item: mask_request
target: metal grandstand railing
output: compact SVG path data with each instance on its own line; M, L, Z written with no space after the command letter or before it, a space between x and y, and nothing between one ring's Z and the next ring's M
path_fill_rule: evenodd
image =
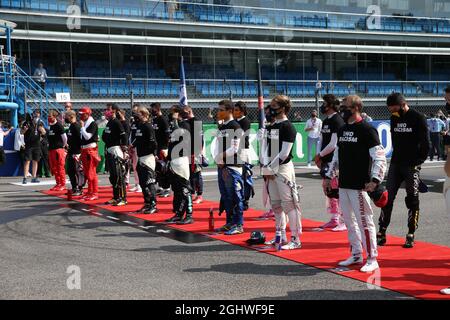
M166 78L156 79L138 78L129 83L123 78L81 77L49 77L50 81L61 83L68 83L72 99L102 99L111 98L124 99L130 96L130 87L133 91L133 95L137 98L145 99L160 98L172 100L176 100L178 96L179 79L170 79ZM380 80L320 80L321 85L320 94L332 93L338 96L343 96L351 94L357 94L364 98L371 98L384 97L393 92L399 92L408 97L437 97L441 96L445 88L450 85L450 77L449 81L411 80L407 81L395 80L384 81ZM247 99L257 97L256 80L234 79L186 79L189 98L215 101L218 98L229 97ZM316 94L316 88L317 80L263 80L264 97L272 96L276 94L284 94L294 98L314 98ZM55 94L58 89L54 90L51 94Z
M242 6L204 3L194 0L162 1L154 0L130 0L126 1L106 0L89 0L78 2L59 0L32 0L28 1L12 0L1 0L0 5L4 9L23 10L67 14L68 7L74 4L83 4L80 8L83 15L97 16L126 17L131 20L140 19L170 20L192 22L243 25L261 27L265 26L291 28L357 30L395 32L423 33L436 34L450 34L450 20L445 18L416 17L408 15L384 15L373 13L330 12L313 10L303 10L279 8L268 8L253 6Z

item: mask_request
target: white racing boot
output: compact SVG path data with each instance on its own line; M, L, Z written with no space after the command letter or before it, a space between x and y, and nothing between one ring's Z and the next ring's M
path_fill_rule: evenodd
M338 263L339 266L346 267L356 264L362 264L363 262L363 257L360 255L353 255L347 259Z
M359 270L362 272L369 273L374 271L377 269L379 269L379 266L377 261L376 258L368 258L366 264Z

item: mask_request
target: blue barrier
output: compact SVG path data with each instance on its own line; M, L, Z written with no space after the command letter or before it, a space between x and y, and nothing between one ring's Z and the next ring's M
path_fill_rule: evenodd
M390 121L388 120L380 120L376 121L373 121L369 123L377 129L377 130L382 144L385 149L387 158L390 158L392 154L392 144L390 128Z
M13 129L8 135L4 137L4 148L6 156L6 162L0 166L0 176L19 176L23 175L23 168L21 160L18 152L14 150L14 146L15 132L18 129Z

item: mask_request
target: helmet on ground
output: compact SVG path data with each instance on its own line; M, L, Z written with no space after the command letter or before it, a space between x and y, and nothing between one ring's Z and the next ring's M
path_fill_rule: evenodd
M266 240L266 238L264 232L256 230L251 233L250 238L245 242L250 245L255 245L264 244Z

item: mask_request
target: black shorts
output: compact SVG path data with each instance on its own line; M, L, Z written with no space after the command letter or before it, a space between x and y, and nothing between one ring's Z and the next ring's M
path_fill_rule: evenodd
M38 147L26 148L25 149L24 156L24 160L27 161L40 161L41 157L41 149L39 145Z

